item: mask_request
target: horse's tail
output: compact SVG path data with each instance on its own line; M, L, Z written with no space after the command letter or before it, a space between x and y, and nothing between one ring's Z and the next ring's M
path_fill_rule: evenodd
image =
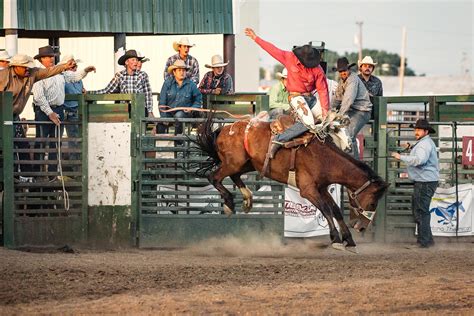
M221 161L218 155L217 146L216 140L222 128L218 128L217 130L213 131L214 115L214 111L210 111L205 121L200 124L197 129L197 135L195 143L201 151L205 152L209 157L196 172L197 176L205 177L221 163Z

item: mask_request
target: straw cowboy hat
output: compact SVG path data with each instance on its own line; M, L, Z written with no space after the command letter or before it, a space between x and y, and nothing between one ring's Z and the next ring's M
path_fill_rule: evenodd
M318 50L311 45L307 44L306 45L300 46L294 46L292 51L303 65L308 68L313 68L317 67L320 63L321 56L319 50Z
M337 59L337 66L333 68L333 71L339 71L337 72L343 71L347 71L347 70L355 65L355 63L348 64L350 63L346 57L342 57Z
M38 54L34 56L35 57L33 58L38 60L42 57L52 57L57 55L57 53L55 53L53 48L52 47L48 45L49 46L40 47L38 51Z
M124 55L121 56L118 61L118 64L123 66L125 65L125 61L129 59L130 58L136 58L139 60L143 59L143 57L140 57L137 53L137 51L132 49L133 50L127 50Z
M228 65L229 61L226 63L225 64L221 55L213 55L211 59L211 64L205 64L206 69L207 68L224 67L227 65Z
M282 72L277 72L276 74L276 78L278 79L287 78L288 74L287 70L285 67Z
M173 47L175 51L178 51L178 46L181 45L187 46L190 47L194 47L195 45L196 44L191 44L188 38L187 37L183 37L177 42L173 42Z
M9 62L11 57L12 56L9 56L8 52L4 50L1 50L0 53L0 61L5 61Z
M360 67L364 64L366 64L371 65L375 67L376 64L377 66L377 63L373 61L372 57L370 56L366 56L360 61L358 61L358 66Z
M179 59L172 64L174 65L169 66L167 71L171 74L174 69L189 69L189 68L185 63L183 60Z
M67 64L68 61L72 59L74 60L76 64L79 63L83 62L82 61L81 59L75 59L73 55L71 54L69 55L64 56L58 64L59 65Z
M34 68L35 66L33 59L29 56L22 54L17 54L10 59L10 63L9 66L18 66L30 68Z
M419 119L414 123L416 124L411 124L410 127L416 129L421 129L428 130L429 134L436 133L436 132L426 119Z

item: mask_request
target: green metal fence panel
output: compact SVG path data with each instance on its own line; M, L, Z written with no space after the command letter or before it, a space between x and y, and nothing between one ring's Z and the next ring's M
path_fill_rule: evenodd
M1 105L0 110L2 114L1 128L2 132L2 143L3 165L3 215L3 238L4 246L9 247L13 247L15 244L14 231L14 213L13 215L14 205L13 194L14 190L13 173L13 141L12 143L13 135L13 114L12 106L13 98L10 92L0 94L0 99Z

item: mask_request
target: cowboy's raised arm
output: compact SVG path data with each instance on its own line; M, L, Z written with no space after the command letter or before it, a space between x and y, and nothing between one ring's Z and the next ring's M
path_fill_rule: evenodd
M67 70L71 70L76 65L75 61L71 59L65 64L61 65L57 65L53 67L49 68L34 68L35 70L34 72L33 70L35 81L37 81L48 78L63 72L63 71Z
M245 34L253 40L263 49L273 57L277 60L284 65L286 65L286 59L294 53L291 52L282 50L270 43L257 36L253 29L249 28L245 28Z

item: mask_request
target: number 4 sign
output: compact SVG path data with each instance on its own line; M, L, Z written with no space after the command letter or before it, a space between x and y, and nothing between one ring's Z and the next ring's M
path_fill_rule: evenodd
M462 141L463 141L462 148L463 149L462 154L462 164L465 165L474 165L474 137L472 136L463 136Z

